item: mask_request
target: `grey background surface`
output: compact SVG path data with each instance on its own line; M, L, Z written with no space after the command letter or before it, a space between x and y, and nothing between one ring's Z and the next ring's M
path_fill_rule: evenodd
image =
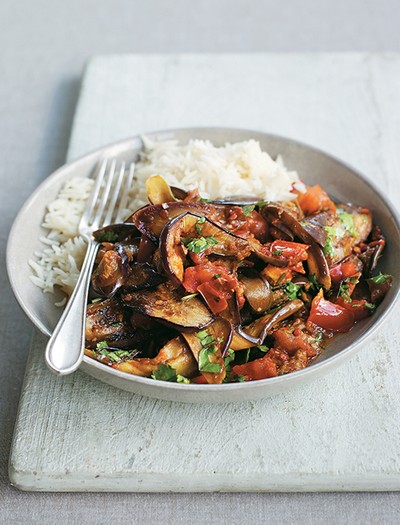
M1 0L0 10L0 182L2 219L0 223L1 262L0 281L0 338L0 523L110 523L200 523L208 519L222 523L345 523L398 523L400 519L400 496L396 494L265 494L163 495L117 494L23 494L8 485L7 462L20 389L32 328L19 309L9 288L5 271L4 255L8 231L19 208L34 188L52 171L64 162L70 127L79 90L80 76L86 60L95 53L150 52L365 51L400 51L400 3L396 0L296 0L276 1L178 0L169 2L161 0L70 0L66 2L46 0L26 1Z

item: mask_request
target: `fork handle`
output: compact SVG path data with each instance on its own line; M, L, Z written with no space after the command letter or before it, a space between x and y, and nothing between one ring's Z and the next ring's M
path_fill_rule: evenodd
M66 375L75 371L79 366L83 358L84 352L86 315L88 290L93 266L99 244L92 239L89 243L85 257L77 283L73 292L55 329L47 344L45 357L47 365L52 371L59 375Z

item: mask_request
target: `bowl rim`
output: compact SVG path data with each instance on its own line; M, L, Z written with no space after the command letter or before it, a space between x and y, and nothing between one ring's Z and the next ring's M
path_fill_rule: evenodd
M170 140L174 140L173 134L181 132L203 133L209 131L221 133L242 133L253 135L256 141L259 135L305 148L315 153L321 155L351 171L367 185L385 204L400 235L400 216L389 198L384 195L374 182L370 181L365 175L351 165L335 156L319 148L298 140L277 134L244 128L211 126L198 126L194 127L183 127L147 132L116 141L95 149L61 166L42 181L26 200L16 215L9 233L6 249L6 267L11 288L18 303L25 314L39 331L48 337L52 334L35 313L30 310L24 301L15 282L11 266L12 248L14 241L14 233L26 210L41 192L66 170L73 170L76 165L101 155L108 149L118 147L122 149L141 140L141 136L152 137L173 135ZM392 301L388 303L378 319L356 340L342 350L320 362L316 362L305 368L285 375L248 382L226 383L216 385L210 384L193 384L174 383L166 381L155 381L149 378L126 373L105 365L85 355L82 361L88 366L110 375L121 380L173 391L208 392L229 392L232 388L235 392L239 389L250 390L263 389L269 385L273 388L281 384L294 383L313 375L347 359L353 354L360 350L362 344L371 338L393 310L400 297L400 286L398 286Z

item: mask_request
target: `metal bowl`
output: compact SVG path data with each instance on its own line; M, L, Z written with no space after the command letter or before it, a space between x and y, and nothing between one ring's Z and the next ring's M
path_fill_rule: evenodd
M373 316L357 324L350 332L335 338L318 360L303 370L279 377L251 382L217 385L188 385L163 382L131 375L113 369L85 356L81 368L86 373L106 383L125 390L148 396L167 400L185 402L226 402L261 398L289 389L306 380L319 377L345 361L364 346L366 342L379 327L399 298L398 262L400 258L400 223L395 211L379 190L362 175L344 163L316 149L289 139L250 130L223 128L187 128L150 133L146 135L155 140L177 139L183 144L192 138L207 139L216 145L254 139L273 157L282 155L286 166L297 171L302 179L309 184L319 183L332 197L340 202L352 202L372 209L376 223L380 225L388 240L388 245L381 262L382 270L393 275L392 288ZM46 335L50 335L61 313L61 309L54 306L54 302L62 297L45 294L30 281L31 272L28 262L34 251L42 249L39 238L46 233L41 226L47 204L53 200L66 180L78 176L88 176L99 159L106 156L133 161L142 147L142 139L138 136L103 148L59 168L41 184L22 207L11 229L7 249L7 268L12 288L21 307L37 328Z

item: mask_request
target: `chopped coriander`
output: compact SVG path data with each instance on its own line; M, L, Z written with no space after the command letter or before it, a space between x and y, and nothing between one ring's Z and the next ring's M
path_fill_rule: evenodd
M254 209L255 209L255 205L246 205L242 207L244 214L244 215L249 217L251 216Z
M270 349L265 345L261 345L254 347L256 348L262 352L267 353Z
M96 236L96 240L101 243L104 242L116 242L118 239L118 235L115 233L111 231L102 231L104 232L97 233Z
M353 236L356 236L356 231L354 225L354 217L352 214L345 212L341 212L337 214L345 230Z
M234 376L233 380L237 382L245 382L246 380L245 376L243 375L238 375Z
M199 217L197 220L195 227L196 231L200 236L202 232L200 225L205 223L206 220L205 217Z
M324 230L325 229L327 233L327 237L325 245L323 249L325 255L333 255L334 250L333 243L333 237L336 237L338 234L338 230L336 227L330 226L324 226Z
M233 349L229 347L226 355L224 359L224 363L226 368L228 367L231 362L235 359L235 353Z
M174 382L177 381L177 373L175 369L168 365L161 363L158 368L152 372L151 377L152 379L159 380Z
M97 343L94 353L103 356L107 357L110 361L115 362L119 362L125 359L134 357L138 354L138 350L134 349L135 350L125 350L121 349L111 348L105 340L101 342Z
M200 198L199 201L204 203L208 203L212 202L212 200L207 198Z
M291 282L288 282L285 286L284 290L286 294L290 300L295 300L301 293L301 286Z
M310 289L315 292L318 293L318 292L322 287L318 282L315 274L310 274L309 277L310 285Z
M209 237L189 238L183 238L183 242L187 249L195 253L201 253L205 251L209 248L219 243L218 242L213 235Z
M340 284L339 293L339 294L344 300L345 301L350 303L351 301L351 299L349 291L349 284L344 281Z
M262 207L269 203L269 201L263 200L262 201L258 201L256 205L261 208Z
M115 362L119 362L123 359L114 351L110 352L108 352L107 356L111 361Z
M283 252L282 250L278 249L271 252L271 254L275 256L281 256Z
M217 345L218 341L215 340L214 336L208 334L207 330L203 330L198 332L197 336L200 340L202 348L201 349L198 356L198 360L199 370L202 372L218 373L221 372L221 367L218 363L214 363L210 362L210 356L216 353L218 349Z
M222 277L222 275L220 272L219 274L215 274L213 277L214 280L216 280Z
M375 311L376 307L376 305L374 303L366 302L364 306L368 310L372 313Z
M189 383L191 383L190 379L187 378L179 374L177 374L177 383L191 384Z
M391 275L387 274L382 274L381 271L378 275L371 278L370 281L374 283L375 284L382 284L386 283L387 280L391 279Z
M321 331L317 332L317 333L315 337L315 341L318 343L322 341L323 337L323 333L324 332Z

